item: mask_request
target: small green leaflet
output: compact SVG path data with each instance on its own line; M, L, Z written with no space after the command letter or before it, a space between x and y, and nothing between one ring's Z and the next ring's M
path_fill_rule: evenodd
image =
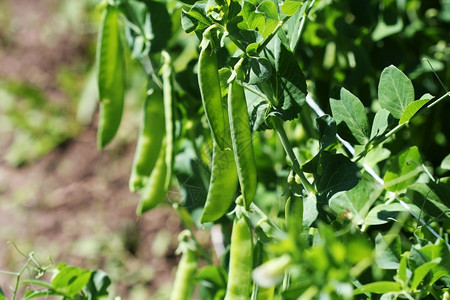
M450 170L450 154L446 156L443 160L440 167L443 169L448 170Z
M364 107L360 100L346 89L342 87L340 94L341 100L330 99L330 104L334 120L335 118L338 128L338 132L346 138L350 135L361 145L366 144L369 140L369 126L366 112Z
M378 96L381 107L387 109L396 119L400 119L407 106L414 100L414 89L411 81L404 73L394 66L392 65L383 70L378 87Z
M411 118L415 115L417 111L430 101L432 99L422 99L413 102L408 105L405 110L401 116L399 123L400 124L406 123L410 121Z
M364 293L368 293L383 294L391 292L401 292L402 290L401 284L399 282L383 281L377 281L379 282L375 282L364 285L358 288L354 291L354 295L356 295Z
M384 134L384 133L389 127L392 123L392 116L389 111L385 109L380 109L376 114L373 121L372 128L370 136L370 140L371 140Z
M415 145L403 151L394 158L391 161L387 171L384 177L385 186L386 190L394 192L398 192L407 188L416 181L417 178L422 171L422 160L418 149Z
M294 15L303 4L304 2L296 0L288 0L284 1L281 7L281 10L285 15L290 16Z

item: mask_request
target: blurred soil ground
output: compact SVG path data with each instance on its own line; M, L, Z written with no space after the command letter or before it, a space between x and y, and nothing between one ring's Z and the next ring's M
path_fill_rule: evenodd
M138 197L128 191L128 179L134 152L134 143L120 139L101 153L96 146L96 128L95 120L89 126L81 127L76 136L66 141L48 154L36 161L17 168L10 166L3 159L0 164L0 270L18 271L26 261L8 241L13 241L23 253L34 252L38 260L45 265L49 263L48 256L54 263L63 262L87 269L103 269L114 280L110 293L128 299L156 299L167 293L174 275L174 268L178 259L174 254L177 244L177 234L181 228L178 216L168 207L159 208L137 219L135 213ZM49 102L58 103L76 102L58 84L58 74L62 66L72 72L74 78L82 78L87 74L86 67L94 63L92 46L96 36L96 24L84 24L84 30L74 32L73 27L55 17L61 9L62 2L57 0L2 0L0 4L0 50L0 80L20 81L38 88L44 92ZM11 295L10 288L16 280L13 276L0 274L0 286L7 296ZM0 146L0 156L10 144L3 134ZM74 118L73 113L68 113L67 119Z

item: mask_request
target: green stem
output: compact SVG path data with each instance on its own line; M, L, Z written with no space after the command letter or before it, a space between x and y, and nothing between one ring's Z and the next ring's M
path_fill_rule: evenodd
M300 178L302 184L306 191L310 194L316 194L316 191L314 187L307 179L303 172L296 156L290 143L283 126L281 120L275 117L271 117L270 121L272 124L273 128L277 133L280 139L284 149L292 163L292 167L294 171Z

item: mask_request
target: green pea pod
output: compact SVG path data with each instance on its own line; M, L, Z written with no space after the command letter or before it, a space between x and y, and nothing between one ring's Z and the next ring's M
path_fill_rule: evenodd
M225 300L247 300L249 299L252 287L252 280L251 278L253 266L253 237L251 227L250 227L248 218L242 212L241 214L237 213L234 220L231 238L230 260L229 267L229 273L227 285L227 290Z
M119 128L122 116L124 98L125 82L125 63L120 35L119 18L119 11L118 7L108 5L104 12L98 40L97 51L98 84L100 105L100 109L97 141L99 149L103 149L115 136Z
M165 157L167 169L166 178L164 184L165 189L169 189L171 182L174 163L175 130L174 121L175 123L174 114L174 101L173 92L172 75L171 58L167 52L163 51L162 54L165 61L163 67L162 73L163 87L163 95L164 103L166 138L166 152Z
M191 240L187 241L181 241L180 246L182 252L182 256L178 266L172 291L170 298L170 300L187 300L192 299L192 296L194 288L194 276L197 270L198 266L198 261L197 254L194 247L190 245ZM187 233L183 232L179 236L185 235Z
M229 148L221 149L215 141L213 141L213 148L212 165L210 181L207 197L201 219L201 223L210 222L214 222L225 214L235 198L238 181L236 166L234 158L234 152ZM227 111L225 110L226 119L225 120L227 130L226 131L225 138L226 144L231 144L231 139L228 121Z
M142 192L140 201L137 210L137 214L138 216L154 208L165 200L168 192L164 185L165 183L167 172L166 158L165 151L166 153L165 141L163 140L162 146L155 165L145 186Z
M231 133L232 143L238 175L240 185L243 196L246 209L248 210L256 192L257 181L255 160L254 157L250 124L245 96L244 89L235 79L229 84L228 99L228 110L230 127ZM241 72L239 67L237 73Z
M221 89L218 69L217 58L210 45L209 45L201 50L199 57L198 68L198 78L200 91L205 112L212 134L213 138L220 148L224 149L226 145L224 139L226 125L225 124L224 111L222 101Z
M130 191L135 192L143 188L151 173L156 163L161 147L164 134L165 121L164 116L164 104L162 94L159 92L155 92L146 98L144 106L144 119L141 128L134 158L129 184Z

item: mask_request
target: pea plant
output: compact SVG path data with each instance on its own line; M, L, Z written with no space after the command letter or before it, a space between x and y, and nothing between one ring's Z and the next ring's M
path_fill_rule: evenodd
M315 70L305 70L310 63L301 60L308 55L308 45L319 44L320 11L331 11L330 20L337 20L338 10L331 10L334 1L260 0L251 1L219 0L200 1L190 0L160 2L147 0L116 0L102 3L104 11L98 40L97 59L100 110L98 128L98 147L105 148L116 135L121 123L127 79L127 55L139 61L148 78L140 132L130 178L130 190L141 195L136 214L142 214L160 205L171 204L179 213L187 230L180 234L180 259L171 299L190 299L195 296L202 299L395 299L448 298L450 285L449 216L450 182L450 155L439 161L440 179L436 175L417 145L390 147L413 122L424 118L450 97L448 90L436 97L428 93L417 95L413 83L399 67L385 64L378 80L370 79L372 101L363 101L350 90L343 87L326 103L314 101L323 95ZM380 12L381 19L369 35L353 38L362 49L367 38L376 43L398 32L403 19L392 25L382 16L396 1L386 1ZM334 63L354 65L355 55L341 55L340 44L329 42L324 64L329 70ZM211 230L212 246L200 244L195 237L197 230ZM336 69L338 83L346 83L343 73ZM339 22L330 23L326 26L339 28ZM350 16L343 20L349 24L354 20ZM323 105L331 114L324 114Z

